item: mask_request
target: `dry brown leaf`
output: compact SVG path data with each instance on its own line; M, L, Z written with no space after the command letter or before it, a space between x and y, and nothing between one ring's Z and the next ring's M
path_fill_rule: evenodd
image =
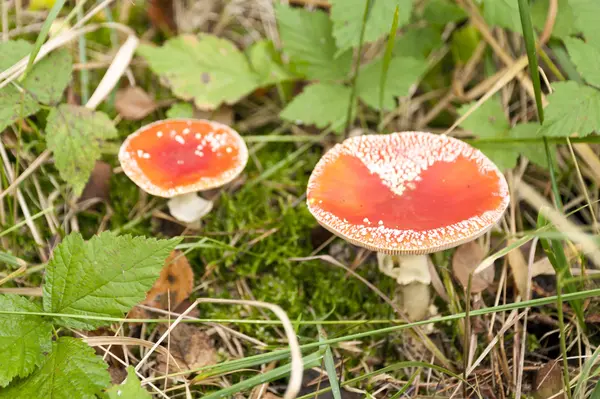
M118 90L116 94L115 108L122 117L127 120L140 120L152 113L157 107L157 105L153 98L141 88L136 86L129 86L125 88Z
M111 383L114 385L121 384L127 377L127 372L123 365L118 364L120 365L109 365L108 370L109 373L111 378Z
M94 168L86 185L78 201L82 201L94 198L99 198L105 201L109 201L110 191L110 179L112 175L112 168L108 163L101 161L96 161Z
M511 269L514 281L517 289L521 296L524 297L526 293L528 285L528 269L527 262L521 251L517 249L510 251L507 255L508 263ZM514 240L509 240L506 245L512 245Z
M565 397L564 393L560 395L556 395L564 388L562 368L561 365L558 361L551 361L543 366L538 370L535 378L533 395L535 399L545 399L549 398L564 399Z
M209 336L197 327L191 324L179 323L170 333L170 338L169 346L170 352L177 362L177 366L170 361L168 369L170 373L181 368L181 370L191 370L217 363L217 353ZM157 355L158 370L163 373L167 373L167 357L162 354ZM166 326L161 326L160 331L164 333Z
M452 263L453 272L455 277L466 290L468 285L469 276L477 267L485 257L485 251L476 241L472 241L459 246L456 250L453 256ZM487 268L480 273L473 275L471 283L471 294L480 293L493 283L494 277L494 268L492 266Z
M150 0L147 9L148 16L153 26L168 34L174 34L177 30L174 15L174 5L172 0Z

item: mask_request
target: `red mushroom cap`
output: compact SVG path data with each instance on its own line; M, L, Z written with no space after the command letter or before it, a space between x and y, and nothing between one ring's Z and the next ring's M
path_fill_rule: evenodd
M141 188L150 194L167 198L191 192L201 191L222 186L237 177L244 168L248 159L248 150L241 136L234 130L223 124L206 120L180 119L168 119L147 125L132 134L123 142L119 154L120 163L126 175Z
M474 239L489 230L501 217L509 202L508 186L503 175L493 163L478 150L459 140L447 136L421 132L406 132L383 135L367 135L350 138L332 148L319 161L309 179L307 193L307 207L321 225L350 243L387 254L425 254L453 247Z

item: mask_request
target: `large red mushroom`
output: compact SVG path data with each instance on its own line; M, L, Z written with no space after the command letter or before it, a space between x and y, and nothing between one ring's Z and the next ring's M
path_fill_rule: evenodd
M132 181L149 194L169 198L168 205L171 215L182 222L191 223L197 221L212 209L212 202L199 197L196 193L202 191L223 186L239 175L246 165L248 158L247 146L241 136L234 130L223 124L206 120L190 119L168 119L149 124L128 136L121 146L119 158L123 170Z
M475 239L486 232L499 221L509 202L508 184L501 172L483 153L464 142L447 136L421 132L404 132L388 134L367 135L350 138L332 148L319 161L310 177L307 190L307 204L310 211L321 225L348 242L383 254L400 256L400 269L392 269L389 257L378 256L380 267L385 273L397 278L399 284L409 284L415 280L427 286L431 281L427 260L427 254L450 248Z

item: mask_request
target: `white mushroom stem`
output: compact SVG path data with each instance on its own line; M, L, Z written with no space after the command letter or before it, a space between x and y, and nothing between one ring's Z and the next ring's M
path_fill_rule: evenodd
M213 206L213 202L200 197L194 192L190 193L184 194L171 198L167 203L171 215L176 219L185 223L193 223L198 221L212 210Z
M394 256L381 253L377 253L378 265L381 272L395 279L400 286L400 293L402 297L402 308L410 320L416 321L425 318L429 309L430 299L430 289L431 277L427 255L416 255ZM398 261L398 267L395 267L395 257Z

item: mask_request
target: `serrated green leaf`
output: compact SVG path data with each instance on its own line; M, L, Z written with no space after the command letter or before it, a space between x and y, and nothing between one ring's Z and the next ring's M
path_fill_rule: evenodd
M576 33L575 24L575 18L569 0L558 0L558 10L552 31L552 36L560 38L565 38L572 34ZM543 30L547 17L549 5L549 0L537 0L531 4L531 16L533 24L540 32Z
M118 132L107 115L101 112L95 112L80 106L62 104L58 108L53 108L49 114L46 128L48 148L53 151L56 165L62 178L71 184L76 195L80 195L94 167L96 161L101 155L100 146L103 140L116 137Z
M575 19L575 24L578 31L581 31L588 42L596 47L600 48L600 25L598 22L598 15L600 15L600 2L596 0L569 0L570 5Z
M43 288L43 309L48 312L110 317L122 317L123 313L144 299L146 293L158 277L166 258L181 239L159 240L142 237L116 236L109 232L105 232L85 242L79 233L71 233L55 250L52 260L48 263ZM59 324L76 328L89 329L108 324L106 321L63 317L56 320Z
M516 148L516 145L511 143L475 143L474 146L482 152L491 160L492 160L501 171L512 169L516 166L519 154Z
M545 169L548 169L548 163L546 158L546 154L543 142L537 143L523 143L517 144L521 154L531 162ZM509 136L512 138L541 138L541 126L537 123L525 123L521 124L518 124L511 129ZM551 149L555 150L555 145L551 145ZM555 156L555 151L551 151L552 156Z
M279 54L278 54L271 40L261 40L256 42L248 49L247 54L253 69L257 76L261 86L266 86L285 81L296 79L294 75L284 68Z
M516 0L483 0L483 14L484 18L488 24L508 29L514 32L521 33L522 31L518 3Z
M565 38L564 41L571 59L579 73L587 83L600 87L600 71L597 66L600 64L600 47L597 48L576 38Z
M389 68L386 87L384 93L384 109L389 110L395 107L395 97L401 97L407 95L411 86L416 83L421 76L425 73L428 65L426 61L412 58L400 57L395 57L391 60ZM379 58L365 66L360 72L357 81L357 93L360 99L372 108L379 109L380 82L382 70L383 59Z
M331 19L333 23L333 35L340 53L359 45L360 34L363 21L363 17L365 6L365 0L332 0L331 15ZM372 42L388 34L391 26L394 13L397 5L399 8L398 26L403 26L408 22L412 12L413 0L388 0L382 1L380 0L373 3L365 29L364 40L365 43Z
M346 122L348 108L350 103L351 89L342 85L331 83L316 83L309 86L305 87L302 93L296 96L280 114L280 118L296 123L313 124L321 129L331 125L332 129L338 132L342 130Z
M50 351L52 326L48 319L39 316L0 314L0 387L4 387L15 377L25 377L41 364L44 358L43 353ZM0 295L0 307L3 311L28 312L42 312L41 308L26 298L15 295Z
M590 87L580 85L572 81L560 82L552 84L554 91L548 98L549 104L545 109L546 116L544 122L542 131L544 135L551 136L566 137L575 134L582 137L600 129L600 91Z
M161 47L142 45L138 47L138 53L147 60L152 71L160 76L162 82L168 86L176 96L185 100L193 100L198 108L204 110L212 110L218 108L222 103L232 104L238 101L256 89L259 85L258 78L251 68L245 55L231 42L225 39L206 34L199 34L198 36L184 35L170 39Z
M192 104L186 103L175 103L167 110L166 115L169 118L193 118L194 110Z
M71 78L72 66L72 59L67 49L60 49L50 54L35 65L31 71L22 82L15 81L0 90L0 130L20 119L36 113L40 108L39 103L48 104L53 104L59 101ZM10 42L0 43L0 54L2 54L2 63L9 67L29 52L32 46L24 41ZM4 58L5 50L9 56Z
M128 366L127 371L128 375L126 379L122 384L113 386L106 391L106 393L109 399L151 399L152 397L146 390L141 387L141 383L136 374L133 366Z
M336 57L337 48L332 35L332 24L327 14L319 10L310 11L278 4L275 9L284 51L290 56L290 60L296 72L312 80L338 80L346 78L350 70L352 59L351 51L347 51Z
M394 47L393 54L402 57L410 57L418 59L426 59L432 51L440 47L443 43L441 37L441 29L431 26L426 27L412 28L407 29L401 36L396 39Z
M465 19L468 17L465 11L457 5L449 0L429 0L425 5L423 16L424 19L433 24L441 25L445 25L451 22L457 22Z
M62 337L52 344L51 352L47 354L41 367L28 377L19 381L0 391L0 399L25 399L40 398L63 399L92 399L110 383L110 376L107 370L108 365L99 357L95 355L94 350L81 340L69 337Z

